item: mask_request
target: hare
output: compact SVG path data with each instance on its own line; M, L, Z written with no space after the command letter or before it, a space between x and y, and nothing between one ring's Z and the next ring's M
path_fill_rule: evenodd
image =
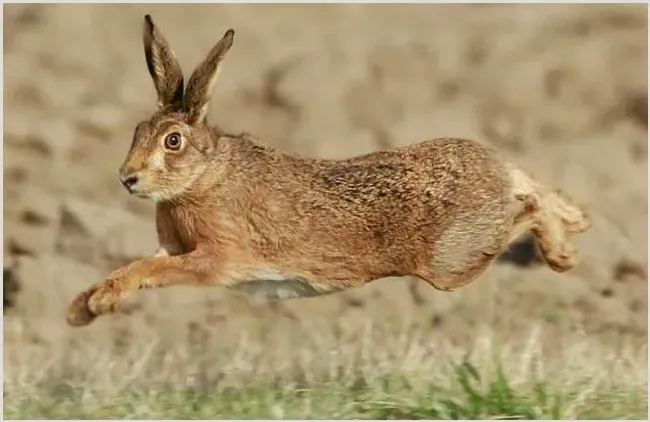
M149 15L145 15L143 40L146 62L158 95L158 108L149 120L137 124L131 147L119 172L122 184L132 195L155 200L159 249L152 257L134 262L111 273L105 281L91 286L72 301L66 319L73 326L87 325L98 316L116 311L126 295L141 289L179 285L220 286L277 299L317 296L360 286L387 276L417 276L438 290L453 291L475 280L516 237L529 230L534 234L546 263L557 272L567 271L576 265L576 252L568 237L588 230L591 219L569 197L541 183L492 148L476 141L444 138L341 160L308 158L280 152L245 133L233 136L206 121L209 101L224 57L233 44L234 31L229 29L192 74L186 87L178 60Z

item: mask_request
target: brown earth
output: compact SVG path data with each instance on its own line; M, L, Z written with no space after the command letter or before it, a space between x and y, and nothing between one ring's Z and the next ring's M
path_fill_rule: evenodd
M503 338L519 336L541 323L549 341L581 333L607 342L620 338L643 344L647 342L647 8L641 5L444 5L378 6L345 4L328 6L214 5L4 5L4 311L5 369L27 344L43 359L57 346L114 349L136 341L200 342L200 336L212 336L222 345L239 343L243 332L252 338L293 338L297 346L305 332L326 336L361 332L370 320L376 326L411 326L464 345L486 326ZM438 137L471 137L491 142L544 181L564 190L587 207L595 219L593 229L578 239L582 260L576 270L558 275L536 261L535 250L526 242L491 267L477 282L455 293L441 293L416 280L386 279L360 289L326 297L272 303L222 289L175 288L144 292L131 300L125 314L102 318L88 328L74 329L65 325L65 308L76 293L121 264L151 254L156 247L152 203L129 196L118 181L117 170L129 146L135 124L153 112L156 97L145 65L141 40L142 15L150 13L175 50L187 75L230 26L238 32L215 91L209 118L231 132L248 131L279 148L320 157L342 157Z

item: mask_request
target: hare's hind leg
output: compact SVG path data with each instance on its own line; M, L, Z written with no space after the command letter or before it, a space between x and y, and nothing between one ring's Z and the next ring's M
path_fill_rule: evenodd
M515 204L508 198L504 197L491 202L482 208L455 216L453 223L446 229L435 243L433 249L433 255L427 264L420 268L416 275L430 284L436 289L446 291L452 291L470 283L482 274L507 245L515 217L521 211L521 205Z
M451 269L446 269L431 267L422 270L416 275L438 290L451 292L470 283L480 276L489 266L497 254L489 252L473 251L465 255L465 261L462 269L455 270Z

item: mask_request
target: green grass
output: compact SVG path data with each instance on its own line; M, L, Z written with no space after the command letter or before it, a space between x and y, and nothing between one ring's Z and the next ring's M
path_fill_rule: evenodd
M346 419L645 419L647 415L647 401L644 392L637 390L622 391L603 386L594 389L592 380L586 379L567 390L561 391L544 380L515 388L497 363L489 377L481 376L477 368L466 360L453 367L454 379L444 387L420 382L416 386L407 376L383 376L372 379L363 377L321 381L252 381L239 387L212 386L199 389L137 388L123 390L110 397L97 397L81 386L52 382L38 386L28 393L6 388L4 394L4 419L115 419L220 419L237 418L312 419L321 418Z
M3 418L9 419L445 419L647 419L647 344L645 338L623 337L616 339L559 331L556 325L533 325L530 331L500 334L487 327L474 330L472 337L458 341L441 332L424 330L417 326L407 329L369 324L336 334L309 326L288 327L280 325L263 332L245 330L238 335L222 330L205 330L204 337L191 336L190 328L161 326L161 332L138 331L127 344L114 341L116 334L104 331L91 332L55 337L46 342L35 342L12 333L31 332L18 321L11 332L5 325Z

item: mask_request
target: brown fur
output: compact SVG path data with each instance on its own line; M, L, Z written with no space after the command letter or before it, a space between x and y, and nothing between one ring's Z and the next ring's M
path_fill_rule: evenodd
M159 108L149 121L138 124L130 150L121 169L122 181L137 176L137 182L128 189L134 194L157 200L156 218L160 249L153 257L131 263L79 295L69 307L68 322L73 325L87 325L98 315L114 312L126 295L139 289L177 285L224 286L278 298L320 295L354 287L388 276L418 276L439 290L451 291L475 280L515 237L530 229L537 237L540 249L551 269L562 272L575 266L575 252L567 236L586 231L590 219L566 196L544 186L495 151L479 142L457 139L436 139L397 149L376 152L343 160L319 160L283 153L261 143L248 134L232 136L207 123L204 117L221 60L232 44L234 32L230 29L195 71L181 100L183 75L173 53L149 17L145 18L144 39L147 62L158 92ZM166 137L175 131L183 141L177 150L165 148Z

